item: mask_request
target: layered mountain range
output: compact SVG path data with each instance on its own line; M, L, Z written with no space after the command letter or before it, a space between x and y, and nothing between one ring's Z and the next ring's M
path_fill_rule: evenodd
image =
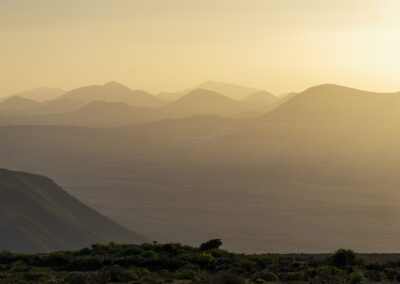
M253 117L264 111L279 99L269 93L249 88L226 84L209 82L199 86L206 86L212 89L222 90L223 94L205 88L194 88L177 97L176 100L164 99L160 96L155 96L142 90L132 90L125 86L116 82L110 82L103 85L97 85L87 86L64 92L60 95L44 101L34 100L39 97L44 98L49 89L43 88L5 98L0 104L0 116L8 118L0 121L3 124L40 124L73 125L99 127L120 126L130 125L170 118L177 118L195 115L219 115L227 117ZM243 100L235 100L224 94L234 89L232 97L245 96ZM41 89L44 93L41 97L39 94Z

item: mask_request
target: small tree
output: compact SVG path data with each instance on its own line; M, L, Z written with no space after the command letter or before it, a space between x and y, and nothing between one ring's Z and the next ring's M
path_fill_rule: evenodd
M349 269L351 266L356 265L360 265L364 262L362 258L358 256L355 252L349 249L340 249L335 252L331 259L332 260L332 264L337 267Z
M214 249L218 249L222 244L222 241L219 239L213 239L209 241L200 245L200 249L201 251L205 251Z

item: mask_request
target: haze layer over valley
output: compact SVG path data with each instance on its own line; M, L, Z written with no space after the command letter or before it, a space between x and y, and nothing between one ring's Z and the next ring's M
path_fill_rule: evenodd
M108 84L78 88L46 101L37 101L28 97L11 97L0 103L0 147L1 167L38 173L52 178L68 192L101 213L130 229L152 239L163 242L179 242L196 245L209 238L222 238L227 249L249 252L328 252L340 247L349 247L362 252L390 252L398 250L397 237L400 232L399 186L400 138L400 93L375 93L334 85L320 85L280 98L262 90L217 82L213 88L208 81L208 90L203 84L173 96L153 95L144 91L135 91L115 82Z

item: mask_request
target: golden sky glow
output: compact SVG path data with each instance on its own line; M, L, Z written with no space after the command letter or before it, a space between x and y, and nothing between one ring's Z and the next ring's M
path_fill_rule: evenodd
M182 0L0 0L0 96L44 85L70 89L84 85L116 80L133 88L141 88L152 92L177 90L190 87L209 79L251 86L277 93L302 90L312 85L324 83L334 83L376 91L400 91L400 1L394 0Z

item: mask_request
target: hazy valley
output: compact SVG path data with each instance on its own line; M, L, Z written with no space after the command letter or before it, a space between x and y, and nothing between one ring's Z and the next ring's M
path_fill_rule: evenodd
M212 90L194 88L183 95L169 100L140 91L133 91L115 82L102 86L79 88L45 102L35 102L28 97L23 99L10 98L0 104L0 115L2 119L0 147L1 167L41 174L52 178L72 195L99 212L149 239L164 242L181 242L194 245L211 238L222 238L226 249L249 252L328 252L342 246L365 252L390 252L398 250L397 237L399 232L400 211L397 207L399 179L398 175L400 128L395 122L400 114L400 93L379 94L333 85L321 85L279 99L266 92L250 89L254 94L243 93L243 89L231 84L229 90L243 95L231 98ZM49 114L35 113L39 108L47 108ZM250 112L256 115L239 115Z

